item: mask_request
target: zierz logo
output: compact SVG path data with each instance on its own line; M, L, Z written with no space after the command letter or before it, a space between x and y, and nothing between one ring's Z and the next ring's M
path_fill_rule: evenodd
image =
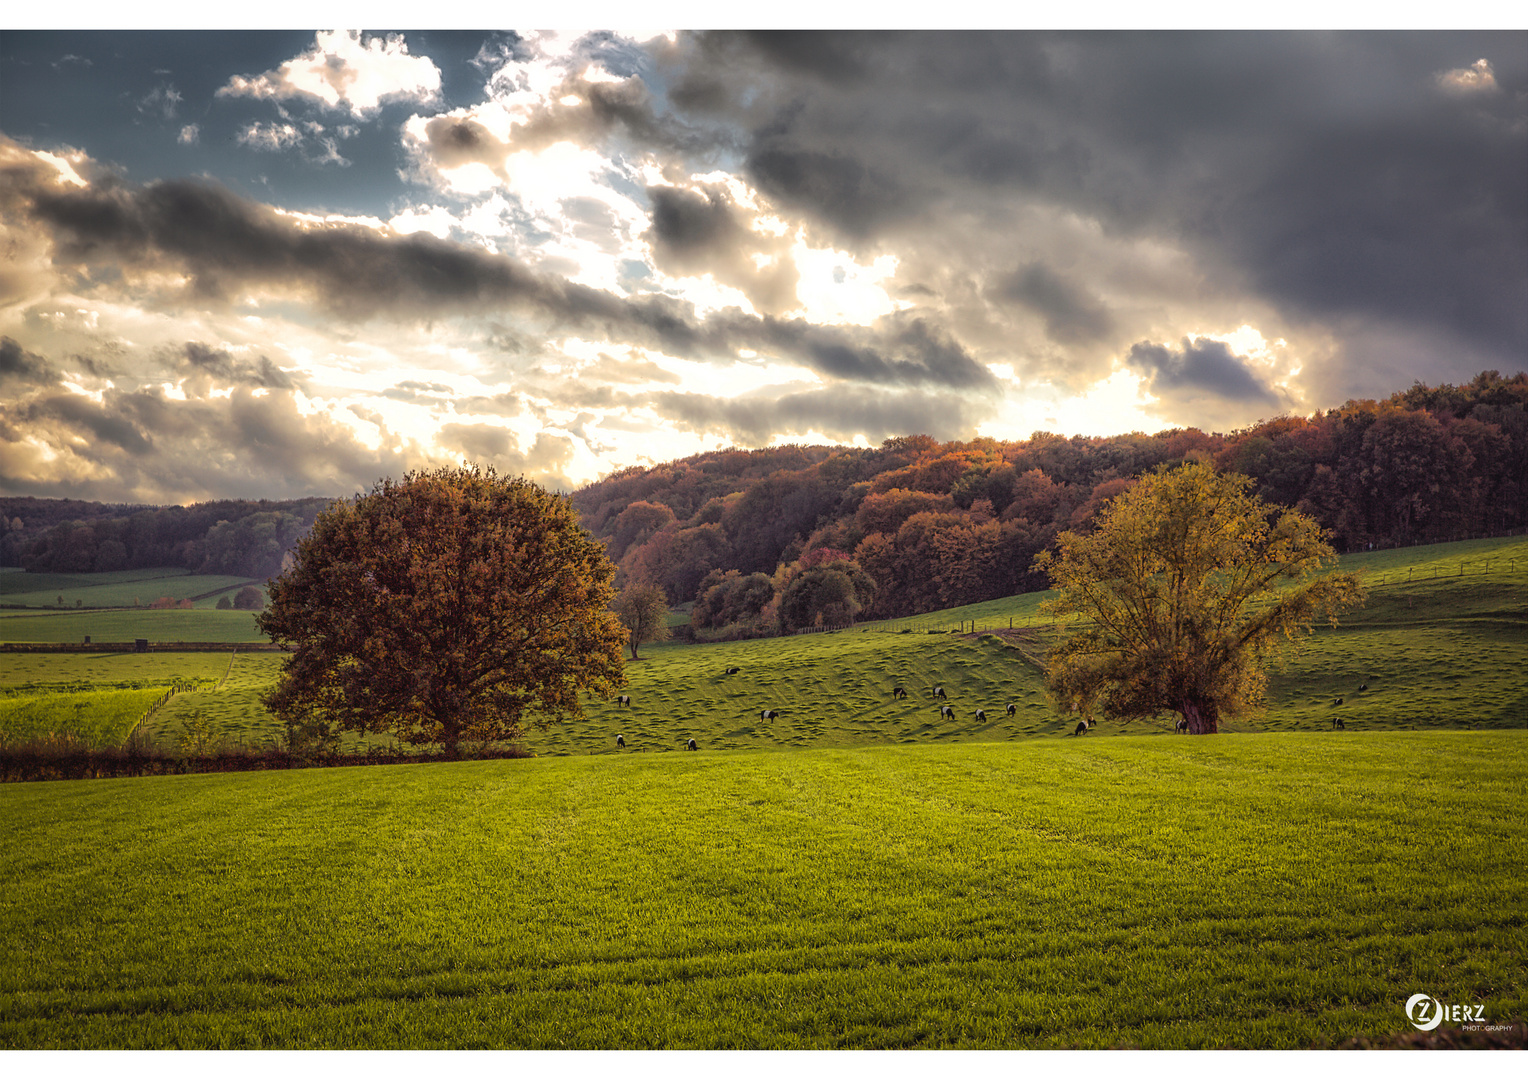
M1445 1020L1455 1023L1483 1023L1484 1006L1446 1005L1426 994L1418 993L1409 998L1406 1004L1406 1013L1411 1025L1422 1031L1431 1031Z

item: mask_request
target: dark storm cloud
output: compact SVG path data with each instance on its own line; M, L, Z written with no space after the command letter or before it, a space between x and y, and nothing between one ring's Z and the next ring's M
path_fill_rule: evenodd
M778 397L723 398L704 395L668 392L641 395L637 398L680 427L700 433L720 433L741 446L767 445L776 435L793 435L816 431L836 441L849 442L862 434L872 445L894 436L921 431L943 440L968 437L973 427L995 410L954 394L931 395L917 392L889 393L866 389L832 388L791 393Z
M704 268L717 252L737 246L742 238L744 230L735 217L730 200L719 191L697 192L671 187L648 187L647 192L651 205L652 228L647 235L653 244L661 267L672 273L687 273Z
M743 291L757 309L776 314L796 306L799 275L792 261L783 257L789 242L781 238L765 237L750 230L726 193L719 189L695 190L657 185L646 190L651 206L652 227L643 237L651 242L655 266L672 276L698 276L709 272L719 281ZM754 259L756 255L774 256L775 262L762 266Z
M503 162L509 150L508 144L498 138L483 125L469 118L441 116L430 119L425 125L425 144L431 158L439 168L452 168L471 163L484 164L501 175Z
M748 133L743 150L750 177L768 196L855 251L897 250L913 262L920 246L936 252L957 220L1002 222L1021 206L1046 206L1096 219L1107 237L1164 239L1189 251L1216 283L1245 282L1292 317L1432 327L1489 348L1510 366L1528 348L1528 36L1511 33L954 33L767 36L728 33L683 37L664 62L674 74L671 101L698 121L729 122ZM968 230L964 259L989 264L1025 237L998 227L987 236ZM1450 92L1442 74L1467 68L1488 57L1494 84L1474 93ZM1087 332L1098 320L1061 316L1056 329ZM1029 293L1053 318L1058 297Z
M730 311L713 315L705 324L706 337L720 349L749 348L764 354L794 360L819 373L833 378L890 386L934 386L972 390L995 390L997 384L990 372L971 357L958 342L924 319L898 314L884 317L871 327L815 324L802 319L757 318Z
M1000 295L1020 303L1043 316L1048 336L1058 343L1086 342L1104 338L1113 328L1113 321L1106 307L1078 284L1050 270L1040 262L1034 262L1014 273L1000 288Z
M11 382L20 383L47 384L57 382L58 374L44 358L26 350L15 340L8 337L0 337L0 383Z
M1127 359L1129 366L1147 377L1147 386L1153 394L1162 397L1176 397L1205 391L1224 400L1251 403L1258 402L1277 403L1277 396L1253 375L1246 365L1245 359L1233 353L1225 342L1204 338L1197 341L1185 338L1179 351L1147 342L1139 342L1132 346Z
M860 241L871 237L883 227L906 217L916 197L902 182L894 169L880 168L848 153L793 148L781 139L767 139L754 149L747 161L750 174L761 191L793 210L810 212L832 222L841 233Z
M253 363L236 359L227 350L213 349L199 342L187 342L184 347L184 363L182 368L194 377L201 376L203 381L224 387L232 385L245 385L268 388L290 389L295 385L290 376L264 355Z

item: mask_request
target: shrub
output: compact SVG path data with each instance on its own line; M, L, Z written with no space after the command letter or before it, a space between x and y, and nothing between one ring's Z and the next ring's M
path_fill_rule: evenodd
M233 601L233 607L239 610L262 610L265 606L265 598L262 592L257 586L247 585L239 590Z

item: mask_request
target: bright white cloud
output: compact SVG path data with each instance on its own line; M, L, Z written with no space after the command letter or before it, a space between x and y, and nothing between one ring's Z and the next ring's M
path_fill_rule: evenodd
M218 92L218 96L242 96L278 100L297 98L315 99L330 109L344 109L357 116L373 113L387 100L429 101L438 97L441 86L440 71L428 57L412 57L402 36L373 37L364 40L358 31L319 32L311 49L276 69L254 77L236 75Z
M1495 92L1499 89L1492 66L1487 59L1481 58L1468 67L1451 70L1439 73L1435 77L1440 87L1447 92L1464 95Z
M289 123L271 123L251 122L237 136L239 142L254 149L267 152L276 152L302 143L303 137L299 129Z

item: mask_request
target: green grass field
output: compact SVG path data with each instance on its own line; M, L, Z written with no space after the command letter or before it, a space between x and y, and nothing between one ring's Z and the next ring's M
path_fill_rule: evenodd
M106 653L100 654L0 654L0 739L14 743L49 736L68 736L93 746L119 745L134 730L154 702L173 686L198 685L209 690L229 671L229 654L157 654Z
M632 707L590 699L587 721L528 731L523 744L538 755L615 753L614 735L624 734L630 752L679 750L692 736L707 751L993 741L1065 735L1073 721L1053 712L1035 659L1055 640L1053 626L1035 615L1044 594L1028 594L911 620L877 623L839 632L720 644L643 646L643 660L627 664ZM1273 667L1265 710L1225 724L1230 732L1330 730L1334 715L1358 731L1528 726L1528 683L1521 674L1528 662L1528 538L1509 538L1366 554L1343 559L1374 585L1367 608L1343 617L1339 628L1324 627ZM0 614L0 640L127 640L259 642L251 613L199 611ZM211 723L216 738L253 746L278 742L282 730L258 702L279 675L279 654L242 654L220 688L179 695L154 718L153 736L173 740L193 711ZM0 687L37 681L49 664L71 673L77 657L0 654ZM227 667L229 653L103 658L110 671L131 670L134 663L179 664L187 671ZM1102 724L1089 737L1169 732L1171 717L1121 726ZM943 685L956 717L942 721L931 690ZM978 633L928 633L974 623ZM900 683L910 692L906 701L892 701L891 688ZM350 736L347 748L387 740ZM783 714L766 723L758 715L767 707Z
M1501 731L1134 738L532 760L8 785L0 789L0 1047L505 1048L1294 1047L1409 1030L1402 1008L1413 992L1479 1006L1500 1022L1528 1011L1527 733Z
M191 610L109 610L45 613L0 611L0 642L82 642L87 635L94 642L121 642L144 638L154 642L212 642L249 643L269 640L256 629L254 612L199 607Z
M17 573L13 571L0 573L0 603L38 608L56 608L62 595L65 607L99 608L144 607L163 597L180 600L218 591L227 592L245 583L248 578L226 575L193 575L182 569L164 568L106 573L70 575ZM197 601L197 608L215 608L218 596L213 595Z
M117 746L130 734L168 687L87 689L64 693L0 693L0 738L22 742L54 736L70 736L92 746Z

